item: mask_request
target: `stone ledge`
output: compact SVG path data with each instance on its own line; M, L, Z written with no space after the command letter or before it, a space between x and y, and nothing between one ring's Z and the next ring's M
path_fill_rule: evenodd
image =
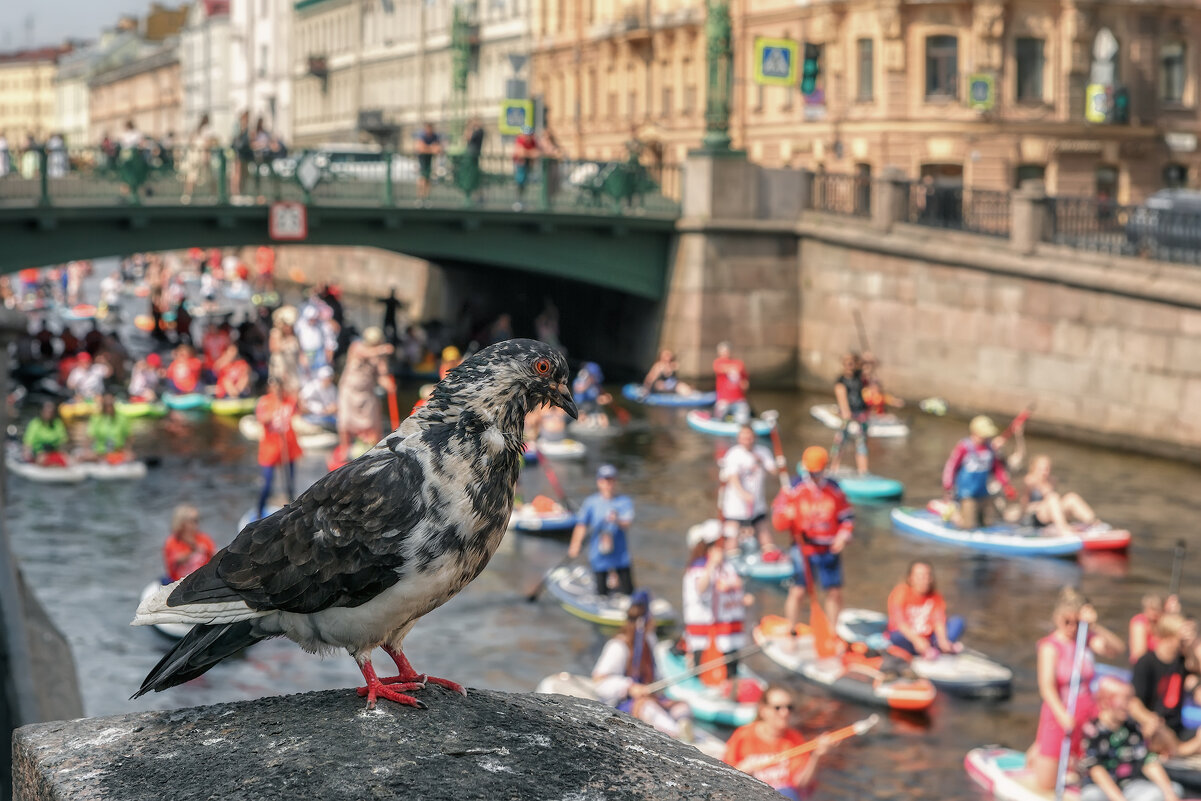
M17 730L13 736L14 797L23 801L187 801L199 799L360 801L364 799L454 799L571 799L582 801L705 799L778 800L779 796L765 785L610 708L588 701L557 696L511 694L471 689L466 699L432 686L421 693L430 708L416 711L383 701L372 713L348 688L203 707L32 725Z

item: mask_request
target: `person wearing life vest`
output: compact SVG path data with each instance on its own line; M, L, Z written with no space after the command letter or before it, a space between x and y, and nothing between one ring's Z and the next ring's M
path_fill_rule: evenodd
M99 461L105 461L111 464L118 464L132 458L133 454L126 446L130 431L130 425L127 418L116 414L114 396L108 392L102 396L98 411L88 421L87 432L92 444L92 453L88 458Z
M805 567L806 560L813 578L826 591L825 610L831 623L837 621L842 605L843 574L840 554L852 536L854 521L853 509L837 483L825 473L829 460L829 453L820 446L811 446L802 453L802 465L808 473L790 488L781 490L772 504L772 522L776 529L789 533L794 541L791 553L794 569L794 584L789 590L785 611L792 631L796 629L808 585Z
M258 450L258 461L262 471L263 484L258 503L256 520L263 518L277 467L282 467L288 498L294 498L294 480L295 462L303 454L292 424L292 418L296 414L297 400L293 388L273 376L268 382L268 392L256 403L255 416L264 429Z
M693 667L704 663L703 654L712 644L726 657L747 646L747 637L744 626L747 607L754 601L753 596L745 592L742 579L725 557L722 526L718 520L709 520L688 529L687 540L690 551L689 563L683 578L683 600L684 642ZM739 699L737 679L731 679L725 689L730 698ZM738 659L733 659L726 666L727 676L737 677Z
M67 463L65 453L65 449L69 441L69 436L64 423L59 415L57 405L52 401L46 401L42 405L38 416L28 423L23 438L24 453L26 460L45 466L65 467Z
M195 507L187 504L181 504L173 511L171 532L163 547L163 554L168 582L177 581L207 563L218 549L211 537L198 529L199 513Z
M200 383L202 368L202 361L196 357L194 349L190 345L182 344L175 348L174 357L167 369L167 387L170 392L181 395L197 392Z
M958 527L967 529L982 528L985 524L985 511L990 494L988 484L991 476L1001 483L1007 500L1016 500L1018 493L1010 482L1007 470L997 451L1000 439L996 425L989 417L980 414L969 422L969 436L956 444L945 465L942 480L946 500L955 499L957 506L949 509L951 521Z

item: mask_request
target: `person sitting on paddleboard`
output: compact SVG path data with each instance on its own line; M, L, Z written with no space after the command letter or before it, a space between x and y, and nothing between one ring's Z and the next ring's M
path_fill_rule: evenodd
M802 453L802 464L808 474L790 488L781 490L772 504L772 524L776 529L789 533L794 541L791 553L794 569L794 582L788 593L786 611L790 632L795 631L808 585L805 565L806 561L814 579L826 592L825 607L830 622L836 621L841 610L843 577L840 554L853 535L854 511L837 483L825 473L830 459L826 450L818 446L811 446Z
M167 578L172 582L179 580L207 563L215 553L217 548L213 540L198 528L199 512L195 507L187 504L181 504L173 511L171 531L163 547L163 554Z
M1053 614L1054 631L1038 642L1037 657L1037 682L1042 703L1035 742L1028 754L1028 763L1033 771L1036 787L1048 791L1055 787L1062 743L1067 733L1071 735L1069 757L1074 762L1081 754L1081 725L1096 717L1096 705L1090 686L1095 673L1095 652L1103 657L1124 651L1124 643L1111 632L1098 624L1096 611L1078 591L1071 587L1065 587L1060 592ZM1078 625L1082 622L1089 627L1086 649L1079 674L1075 713L1068 712L1068 703L1075 665Z
M887 413L889 407L900 408L905 405L903 400L889 394L885 391L879 378L877 370L879 363L872 353L865 351L861 358L861 373L863 384L862 397L869 409L869 413L882 415Z
M918 560L911 562L905 579L892 590L888 598L888 622L887 633L891 643L911 654L929 659L935 658L941 653L957 653L963 649L959 641L964 629L964 620L958 616L947 617L945 600L936 588L932 566L927 562Z
M756 443L756 436L750 425L744 425L739 429L736 444L730 447L719 461L720 504L727 550L737 552L741 541L754 536L763 555L778 554L779 549L774 542L767 523L768 508L764 499L764 484L768 474L779 475L784 468L783 459L777 459L767 447Z
M88 421L87 433L92 445L92 452L82 458L94 461L106 461L111 464L117 464L133 458L132 452L126 447L130 431L130 425L128 419L116 413L114 397L111 393L105 393L101 399L99 409Z
M1071 492L1061 495L1056 490L1051 471L1052 462L1049 456L1039 455L1031 460L1029 470L1023 480L1022 501L1025 512L1024 523L1036 527L1046 527L1049 535L1071 536L1077 532L1071 524L1076 521L1087 527L1097 523L1097 518L1093 510L1078 494Z
M231 343L214 362L214 369L216 377L215 397L220 398L228 398L233 399L250 397L252 390L252 372L248 361L242 357L237 345Z
M585 362L577 374L572 385L573 396L577 399L580 424L602 427L607 427L609 423L608 417L600 407L611 402L612 397L602 389L603 374L599 365L594 362Z
M1165 600L1159 593L1152 592L1143 595L1141 599L1141 612L1132 617L1129 624L1129 642L1130 662L1134 664L1149 650L1154 649L1157 641L1155 631L1157 623L1165 612L1180 613L1181 608L1178 596L1172 595Z
M311 418L335 418L337 413L337 389L334 379L334 369L328 365L324 365L316 369L313 376L303 386L300 393L300 401L302 414Z
M942 482L947 501L954 498L958 507L947 507L950 518L955 525L965 529L982 528L985 524L985 512L990 495L988 485L990 476L1000 481L1007 499L1017 499L1017 492L1010 482L1005 466L997 451L1000 438L996 426L989 417L981 415L972 419L969 425L969 436L957 443L944 467Z
M671 350L665 349L660 352L658 359L651 367L642 383L644 393L652 393L689 395L693 393L693 388L677 378L678 364L675 356Z
M799 801L803 792L813 783L820 760L828 751L829 745L824 735L820 737L812 753L780 758L786 752L806 743L804 735L790 725L796 702L792 691L781 684L772 684L765 691L759 702L756 720L735 730L728 741L723 761L737 769L769 785L786 798Z
M858 353L850 352L843 359L843 372L834 384L834 391L842 423L835 437L831 450L830 471L837 472L840 462L840 451L849 434L855 438L856 467L860 475L868 473L868 426L870 411L863 394L865 382L862 372L862 362Z
M69 436L64 423L59 415L57 405L52 401L45 401L42 405L38 416L28 423L23 438L23 447L25 459L43 466L65 467L67 463L65 449L69 441Z
M631 558L627 543L627 532L634 519L633 501L629 496L616 494L617 470L612 464L604 464L598 470L596 478L598 492L588 496L580 506L568 553L572 559L578 557L586 535L589 540L589 561L595 578L596 594L606 597L613 589L629 596L633 591L633 580L631 570Z
M657 641L649 611L651 599L647 591L642 590L632 594L626 621L621 630L605 644L592 672L596 693L601 701L647 723L665 734L690 743L692 737L691 711L686 703L670 701L648 691L646 687L655 681L654 651Z
M130 402L151 402L157 400L161 377L162 361L158 353L150 353L145 358L136 362L132 371L128 387Z
M683 618L685 630L684 638L691 668L706 662L705 652L713 647L725 658L746 646L747 636L744 627L747 607L753 603L753 596L745 592L742 579L725 558L721 525L714 519L691 527L686 535L690 550L689 563L683 578ZM733 699L740 698L737 679L738 659L731 659L724 668L729 678L725 688L726 694Z
M1198 677L1188 671L1183 653L1183 641L1195 639L1195 623L1188 622L1178 613L1164 613L1156 625L1156 643L1134 663L1132 674L1134 695L1129 712L1140 724L1144 733L1156 751L1172 756L1191 756L1201 750L1201 738L1192 730L1186 728L1183 721L1183 707L1187 698L1198 695Z
M180 395L194 393L199 391L202 371L202 361L196 357L194 349L189 344L181 344L174 349L174 357L167 369L167 387L170 392Z
M712 366L715 376L715 384L716 400L713 413L713 420L724 420L728 414L737 422L744 422L750 419L750 409L746 394L749 388L749 381L745 365L742 360L732 358L729 342L720 342L717 347L717 356Z
M1132 691L1129 685L1113 677L1106 676L1099 681L1096 696L1098 711L1096 717L1083 724L1083 755L1078 764L1082 785L1079 796L1080 801L1178 801L1183 788L1172 782L1155 754L1149 750L1147 740L1132 712Z

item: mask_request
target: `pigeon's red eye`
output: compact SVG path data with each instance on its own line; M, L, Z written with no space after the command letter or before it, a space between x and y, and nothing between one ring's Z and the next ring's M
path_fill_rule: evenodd
M538 374L544 375L550 373L551 365L548 359L543 358L537 360L534 364L534 368Z

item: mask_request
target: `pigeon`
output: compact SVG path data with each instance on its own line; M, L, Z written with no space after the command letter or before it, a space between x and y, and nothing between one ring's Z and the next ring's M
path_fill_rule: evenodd
M196 624L149 673L133 697L178 685L202 674L219 661L261 640L283 635L315 654L345 648L357 663L367 684L357 690L373 708L378 697L423 709L411 692L432 683L466 695L459 683L417 673L402 652L402 641L418 619L450 600L485 569L506 531L524 447L523 428L527 412L548 403L577 418L567 364L560 352L537 340L511 339L483 348L453 369L436 386L428 402L365 454L321 478L287 507L246 526L233 541L199 569L142 601L131 625L170 623ZM380 678L369 656L379 646L394 660L398 675Z

